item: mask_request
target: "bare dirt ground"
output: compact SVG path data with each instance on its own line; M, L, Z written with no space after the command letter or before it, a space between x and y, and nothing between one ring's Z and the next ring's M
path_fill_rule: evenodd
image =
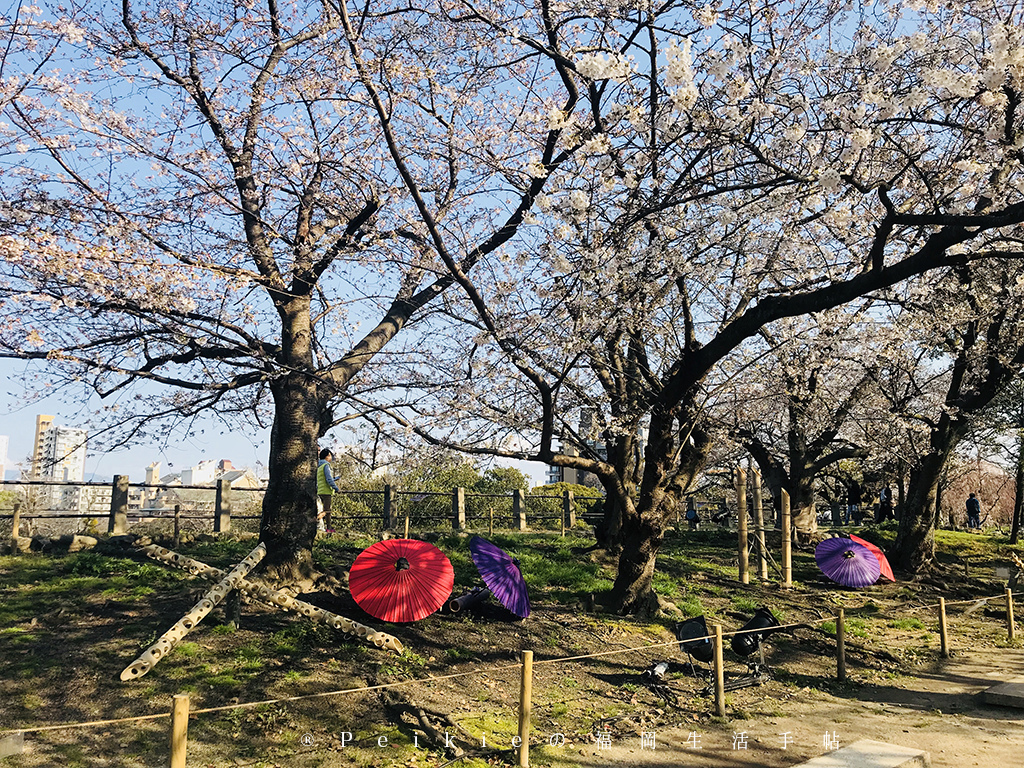
M864 738L929 751L934 768L969 766L1020 766L1024 755L1024 710L988 706L981 699L979 692L1024 672L1024 654L1019 650L989 649L956 655L887 684L851 685L844 696L805 689L777 704L782 715L656 730L655 749L641 749L638 733L615 740L609 750L590 744L571 759L579 766L687 766L715 768L746 766L784 767L794 765L826 752L826 734L842 747ZM698 732L701 750L695 751L693 734ZM783 734L790 734L785 750ZM746 749L734 745L746 740Z
M972 566L970 578L951 565L927 579L882 584L857 592L836 589L815 575L810 553L800 552L797 586L785 591L775 583L739 584L729 561L730 540L690 539L664 560L681 614L646 623L603 613L568 587L575 567L591 580L612 568L599 553L579 556L558 539L531 539L529 546L550 563L567 563L535 589L535 613L521 622L490 601L463 615L436 614L414 624L389 626L408 649L402 657L383 652L269 608L246 604L240 629L228 630L218 611L144 679L120 684L118 672L202 595L202 588L155 565L98 557L0 557L0 730L169 712L171 694L188 691L194 708L226 707L190 720L188 767L314 768L318 766L484 767L517 764L511 741L517 730L520 650L535 651L531 765L542 767L661 766L786 768L825 752L826 732L842 746L871 739L930 751L933 766L1020 766L1024 755L1024 710L992 708L980 702L979 691L1024 673L1022 642L1008 643L1001 603L950 610L953 658L940 660L934 603L938 595L960 600L1001 594L1002 584ZM700 681L679 674L669 679L669 700L646 687L639 673L655 660L684 660L671 641L673 621L695 611L736 630L756 606L769 605L784 622L808 625L774 637L766 654L776 679L727 694L727 718L717 718ZM0 759L0 768L144 768L167 764L168 720L26 734L23 754ZM840 605L847 613L849 682L835 682L835 642L826 625ZM357 620L373 624L341 588L309 599ZM341 574L360 549L356 544L333 548L330 556ZM458 540L445 543L458 572L471 576ZM247 545L234 552L197 552L218 566L233 561ZM399 687L293 700L297 697L398 683ZM726 668L735 677L744 667L728 650ZM640 733L655 733L655 750L640 748ZM424 683L422 678L463 673L465 677ZM270 700L275 702L237 710L233 705ZM609 749L596 740L608 732Z

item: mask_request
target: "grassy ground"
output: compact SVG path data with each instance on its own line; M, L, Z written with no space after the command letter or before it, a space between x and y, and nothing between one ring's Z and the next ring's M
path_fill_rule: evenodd
M361 612L344 589L310 595L309 600L397 635L408 650L401 656L388 654L297 617L252 604L244 605L242 627L232 630L218 609L145 678L122 684L119 672L198 600L204 587L184 575L141 559L94 554L0 556L0 730L168 713L172 694L189 692L192 708L226 707L191 719L189 726L190 766L442 765L462 750L464 766L511 761L510 745L517 726L519 651L535 651L534 723L537 734L563 733L570 746L588 744L599 730L697 723L726 731L731 721L770 716L801 691L849 692L831 679L835 670L829 638L838 606L847 609L851 671L860 686L893 680L937 659L938 647L933 610L919 610L942 595L951 601L1002 593L993 568L1009 564L1005 541L984 535L939 531L937 538L939 568L927 578L854 591L839 589L821 578L809 548L794 552L794 589L781 590L775 571L765 583L740 584L736 579L735 533L687 530L669 534L654 586L677 610L654 622L636 622L596 611L593 597L610 588L615 563L599 552L581 553L590 540L549 534L496 533L493 540L520 560L536 612L522 622L489 601L466 615L434 615L416 624L385 626ZM734 630L760 605L768 605L783 622L805 622L809 626L777 640L771 656L778 678L768 686L729 694L729 719L717 720L692 679L676 676L669 684L679 701L669 702L644 687L638 673L654 660L681 657L672 646L569 661L559 659L668 642L675 620L701 614ZM10 766L148 766L166 762L166 719L27 734L25 754L6 759ZM953 633L970 634L975 646L1006 647L1006 632L995 603L968 616L951 611ZM356 534L321 538L314 553L318 566L342 578L357 554L375 540ZM451 560L456 572L456 592L478 584L465 535L430 536ZM244 557L252 541L196 541L180 551L221 568ZM471 672L452 680L290 701L280 699ZM544 748L534 754L535 765L572 765L571 751ZM894 529L867 530L865 536L884 546ZM276 700L246 709L233 705ZM454 749L443 750L446 731Z

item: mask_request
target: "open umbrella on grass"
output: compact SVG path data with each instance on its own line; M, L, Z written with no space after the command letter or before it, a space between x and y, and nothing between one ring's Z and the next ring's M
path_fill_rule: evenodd
M430 543L411 539L391 539L376 543L358 555L349 572L349 588L354 600L367 613L381 620L393 622L410 622L419 620L438 610L450 596L454 583L454 573L451 563L444 554Z
M852 587L865 587L876 582L880 574L880 563L867 547L845 538L829 538L819 543L815 550L815 560L820 570L831 580L842 585Z
M519 561L510 556L499 547L479 536L474 536L469 543L472 558L486 586L498 601L507 609L522 619L530 615L530 604L526 584L519 567Z
M890 581L896 581L891 567L885 555L881 549L872 543L851 533L848 537L853 541L867 548L876 558L879 562L880 568L880 575Z

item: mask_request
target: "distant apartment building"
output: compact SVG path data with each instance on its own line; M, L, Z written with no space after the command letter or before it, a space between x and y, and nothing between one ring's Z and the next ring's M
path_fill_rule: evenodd
M146 470L146 486L168 486L141 490L140 505L143 513L158 516L172 510L177 505L185 510L206 512L214 509L215 495L213 491L218 481L224 480L233 489L242 491L260 489L264 486L250 469L236 469L230 460L223 459L218 461L205 460L180 472L159 476L160 463L151 464ZM259 503L261 497L253 494L240 495L234 503L239 508Z
M37 415L31 475L33 479L63 483L81 483L84 479L85 469L87 432L82 429L58 426L54 422L54 417L49 415ZM79 511L83 501L82 487L65 485L46 489L40 496L39 502L50 509L66 511Z

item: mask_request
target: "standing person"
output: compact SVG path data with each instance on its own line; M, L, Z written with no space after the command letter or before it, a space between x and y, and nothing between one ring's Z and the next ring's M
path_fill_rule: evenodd
M324 448L319 455L319 463L317 471L317 493L323 509L318 513L318 530L323 531L332 527L331 513L333 494L340 491L334 479L330 464L333 458L332 450Z
M980 502L972 491L966 501L967 521L967 527L970 529L980 529Z
M848 488L848 501L845 519L845 524L850 525L851 518L856 519L860 517L859 512L862 490L860 485L854 478L851 482Z
M892 492L890 487L887 485L881 489L879 496L879 505L878 514L876 518L876 523L880 523L890 519L894 519L892 503Z

